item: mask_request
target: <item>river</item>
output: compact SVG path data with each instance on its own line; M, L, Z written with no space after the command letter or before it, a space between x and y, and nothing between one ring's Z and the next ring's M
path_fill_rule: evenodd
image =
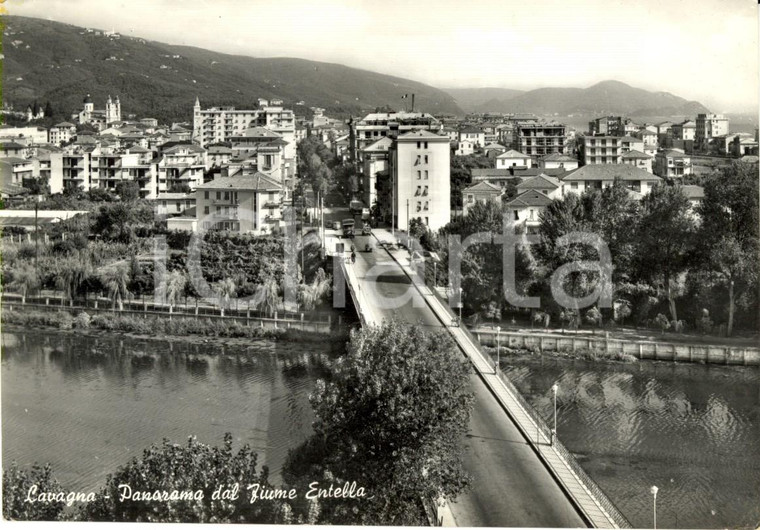
M65 333L36 332L32 333L3 333L2 372L2 425L4 465L16 460L21 465L50 462L55 475L66 490L95 491L105 482L106 475L164 437L182 444L192 435L205 444L221 445L225 431L232 433L236 448L247 442L259 455L259 465L269 465L273 483L279 484L279 472L288 450L302 441L312 432L313 415L308 398L320 369L314 354L315 344L254 340L244 346L225 346L221 342L197 343L142 340L113 335L94 338ZM319 351L343 346L326 341L315 345ZM152 357L153 361L132 362L133 353ZM283 368L294 364L302 369Z
M93 491L104 483L105 476L150 445L165 438L182 443L192 434L205 443L220 445L225 432L231 432L237 445L248 443L260 454L260 463L269 465L275 485L279 483L279 472L288 450L309 436L313 417L307 397L320 373L320 352L342 350L342 340L308 344L254 340L242 345L137 339L112 335L89 337L53 331L15 332L2 333L2 425L4 465L15 459L20 465L49 462L65 490ZM658 485L658 526L687 528L748 526L760 522L760 369L752 368L649 362L625 364L524 357L511 359L508 375L548 421L552 419L551 385L559 383L558 430L561 439L635 527L652 527L651 485ZM154 361L132 362L134 354L150 356Z
M553 414L552 384L558 383L558 434L562 441L635 527L652 528L653 508L651 485L658 486L657 505L658 528L710 528L748 526L754 528L760 521L760 368L654 362L624 363L523 357L512 360L506 372L521 392L551 425Z

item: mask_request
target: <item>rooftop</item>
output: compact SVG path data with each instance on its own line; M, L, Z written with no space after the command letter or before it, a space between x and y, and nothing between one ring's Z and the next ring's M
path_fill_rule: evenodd
M196 189L228 189L257 191L267 191L282 190L282 185L270 177L258 172L251 176L219 177L210 182L196 186Z
M627 164L596 164L581 167L568 173L561 181L611 181L618 179L625 181L650 181L661 182L661 178L650 173L643 169Z
M517 207L542 206L546 206L552 203L552 200L542 193L535 190L527 190L516 197L507 203L506 206Z

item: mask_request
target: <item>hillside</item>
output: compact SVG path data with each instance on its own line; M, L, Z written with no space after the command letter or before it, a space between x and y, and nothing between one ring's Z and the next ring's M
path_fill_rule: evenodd
M631 116L659 116L682 115L692 116L709 110L697 101L690 101L666 92L652 92L630 86L617 81L603 81L585 89L577 88L542 88L516 94L507 93L502 97L491 98L473 106L471 112L531 112L539 115L552 114L564 115L575 114L594 116L613 114L623 114ZM456 99L458 91L449 91ZM471 100L464 100L459 103L466 108L464 101Z
M491 105L498 106L499 102L510 99L520 94L524 93L524 91L505 88L485 87L483 88L446 88L444 90L455 98L457 104L466 112L476 112L476 108L491 106Z
M436 88L414 81L334 64L291 58L259 58L229 55L192 47L171 45L130 37L113 38L72 25L24 17L4 16L3 100L20 109L35 100L43 103L49 100L57 113L63 118L80 109L83 97L88 93L92 95L96 108L103 108L106 97L119 95L123 114L154 117L160 120L191 120L193 100L198 96L204 107L218 105L253 106L259 97L280 99L299 114L306 114L309 106L323 107L335 115L362 114L382 105L403 110L402 94L416 93L415 109L436 113L463 114L450 95Z

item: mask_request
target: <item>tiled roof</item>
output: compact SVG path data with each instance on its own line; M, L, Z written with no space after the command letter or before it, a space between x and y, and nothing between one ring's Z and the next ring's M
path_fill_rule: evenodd
M684 195L690 199L700 199L704 198L704 188L700 186L694 185L682 185L681 188Z
M671 149L672 150L666 150L660 152L657 154L668 158L690 158L690 156L679 150Z
M515 207L544 206L551 204L552 200L545 195L535 190L527 190L506 204L506 206Z
M622 155L621 158L626 159L651 159L651 156L641 152L637 150L630 150Z
M637 138L630 136L627 135L620 138L621 143L622 142L640 142L641 140Z
M517 185L517 190L532 189L544 189L551 188L556 189L560 187L560 184L558 180L552 177L544 175L538 175L540 176L531 177L524 180L524 181Z
M210 182L196 186L196 189L229 189L259 191L265 191L282 190L282 185L273 179L261 173L258 172L251 176L219 177Z
M387 137L383 137L363 149L363 151L378 152L383 152L388 151L392 144L392 140Z
M625 181L639 181L643 180L661 182L661 178L650 173L645 170L629 164L596 164L584 166L570 172L561 181L611 181L618 179Z
M542 160L546 161L559 162L576 162L578 160L568 155L561 154L557 153L553 153L548 155L544 156Z
M157 200L195 200L195 196L192 193L188 194L184 193L168 192L158 194L156 201Z
M1 146L3 150L18 149L22 149L26 148L26 146L19 144L15 142L2 142L0 146Z
M527 178L537 176L542 174L559 178L561 178L567 171L561 168L526 168L522 169L518 168L513 170L510 168L473 168L470 171L473 178L517 178Z
M15 164L28 163L29 161L25 159L17 157L2 157L4 158L0 158L0 162L2 162L10 164Z
M486 181L481 181L464 189L463 191L468 192L486 192L501 193L501 188L490 183Z
M75 125L69 122L61 122L53 126L55 127L60 128L66 128L75 127Z
M528 156L518 151L511 149L497 156L498 159L513 158L529 158Z
M253 127L245 130L242 136L250 138L279 138L283 135L270 130L263 127Z

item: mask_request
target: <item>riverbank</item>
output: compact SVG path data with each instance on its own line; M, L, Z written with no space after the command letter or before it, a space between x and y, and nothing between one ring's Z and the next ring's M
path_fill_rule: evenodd
M200 343L221 339L226 343L236 340L242 342L252 339L312 343L323 342L327 334L291 328L267 328L255 326L247 326L235 321L204 319L168 319L161 317L114 314L99 314L92 316L84 312L79 312L76 316L65 310L55 312L26 310L21 310L17 307L12 311L3 310L1 316L2 325L18 326L26 330L32 327L96 336L117 333L136 338L168 338ZM348 338L348 330L342 329L329 334L330 338Z
M528 349L504 347L499 347L500 353L502 359L507 359L510 357L547 357L563 359L573 359L593 361L604 361L630 363L635 363L640 360L631 354L617 352L609 352L597 350L579 349L575 351L568 351L546 350L542 351ZM483 350L493 358L496 358L498 348L482 345Z

